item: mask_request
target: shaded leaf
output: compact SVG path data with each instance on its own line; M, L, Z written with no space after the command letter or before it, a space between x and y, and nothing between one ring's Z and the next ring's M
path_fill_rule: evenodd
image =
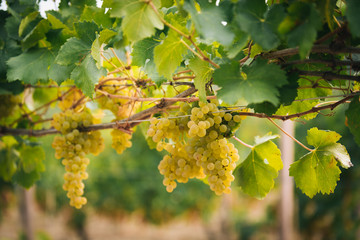
M202 60L198 58L194 58L189 61L189 68L194 72L195 76L194 83L195 87L198 91L200 100L204 102L206 102L206 91L205 87L207 83L211 80L212 75L214 71L209 65L209 63Z
M81 64L74 68L74 69L71 73L71 79L75 80L75 85L82 90L85 95L91 98L94 92L94 89L96 82L97 84L101 76L106 75L106 72L104 68L98 69L96 66L95 60L92 58L91 54L90 54L85 57L85 58L81 63Z
M31 50L20 55L15 57L10 58L7 63L9 69L7 73L7 78L9 82L19 80L25 83L30 84L35 84L39 81L48 81L48 68L54 59L53 53L46 49L34 49L36 50Z

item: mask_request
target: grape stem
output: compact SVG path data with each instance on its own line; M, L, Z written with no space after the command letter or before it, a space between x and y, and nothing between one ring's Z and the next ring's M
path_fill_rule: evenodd
M160 103L152 107L135 114L126 119L117 122L121 125L127 126L128 123L131 123L131 126L135 126L147 119L152 115L163 110L173 104L177 101L181 100L186 101L197 100L199 99L194 97L186 98L186 97L191 95L197 91L194 87L192 87L177 95L173 98L166 98L160 101ZM325 109L330 109L332 110L338 106L347 102L348 100L353 98L359 94L352 94L332 104L324 105L325 106L314 107L306 111L294 114L288 115L273 115L269 116L263 113L244 112L240 112L237 114L244 116L250 116L260 118L277 119L285 121L289 119L296 118L312 113L318 112ZM40 130L26 129L19 129L9 128L4 126L0 126L0 135L17 135L40 136L59 133L54 129L44 129ZM81 129L81 131L91 131L114 128L115 122L109 123L97 124Z
M271 118L267 118L270 122L274 124L277 128L289 137L298 144L305 149L311 152L315 151L307 147L302 143L294 137L287 132L282 128L273 120Z
M235 136L231 137L241 144L246 147L252 149L255 147L244 142Z

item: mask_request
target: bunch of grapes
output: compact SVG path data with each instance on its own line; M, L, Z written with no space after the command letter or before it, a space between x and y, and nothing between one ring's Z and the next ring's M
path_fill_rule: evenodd
M231 174L236 167L236 163L239 159L238 151L228 140L239 126L243 118L238 112L232 111L228 111L224 108L218 106L219 104L217 100L212 100L209 102L202 102L196 103L192 106L186 103L181 103L179 111L175 114L175 118L166 118L160 119L152 118L150 121L151 124L147 133L157 145L157 151L166 150L169 154L163 158L158 167L160 172L164 177L163 185L165 185L168 192L172 192L176 186L176 182L187 182L189 178L207 178L211 190L220 195L231 191L230 186L235 177Z
M82 196L84 193L84 187L83 180L87 179L88 175L86 169L89 163L89 159L85 156L90 153L95 155L99 154L104 148L104 144L100 132L96 131L92 132L82 132L78 130L93 124L93 119L91 114L87 111L77 112L74 110L67 110L64 112L54 114L52 124L54 128L61 132L62 136L56 136L51 146L56 150L55 157L58 159L63 159L62 163L65 167L66 172L64 176L65 183L63 185L63 189L68 192L67 195L70 200L70 205L79 209L87 202L86 198Z
M119 86L118 81L106 81L105 85L98 88L102 91L96 91L97 97L97 101L99 105L102 109L107 109L111 111L114 115L117 120L128 118L131 113L136 111L140 104L128 100L123 98L107 97L104 92L112 95L127 96L131 96L133 93L129 87L125 86ZM114 129L111 133L112 139L112 146L117 152L119 154L123 153L123 151L132 146L131 140L132 136L131 132L128 133L118 129Z
M66 94L63 95L58 105L61 110L64 111L68 109L69 109L80 100L83 96L83 94L80 89L72 89L71 91ZM75 107L76 112L77 111L84 106L80 104L79 104ZM60 90L58 94L62 94Z
M107 81L105 86L98 87L102 92L98 91L96 93L97 97L97 101L100 107L100 108L109 110L115 115L116 119L123 119L128 117L131 112L138 107L138 104L132 102L127 99L119 98L110 98L103 94L102 91L112 95L128 96L132 96L132 91L126 86L117 86L119 85L117 81Z
M114 129L111 133L112 139L112 147L116 150L118 154L122 154L126 149L131 147L132 146L132 142L130 141L132 137L132 133L128 133L118 129Z

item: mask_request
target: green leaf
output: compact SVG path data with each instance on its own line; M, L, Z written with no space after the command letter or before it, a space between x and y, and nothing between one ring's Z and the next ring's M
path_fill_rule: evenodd
M21 45L24 50L28 49L34 46L38 43L38 41L45 38L45 34L50 30L50 26L49 22L45 19L42 19L31 31L31 32L26 35L22 41Z
M301 58L305 58L309 53L317 36L317 32L321 27L322 23L319 14L316 9L312 4L308 4L303 2L295 1L288 9L289 15L293 18L292 22L296 22L296 27L291 30L287 35L287 42L290 47L294 47L299 46L299 53Z
M46 49L37 49L35 50L31 50L20 55L15 57L10 58L7 63L9 69L7 73L7 78L9 82L20 80L28 84L35 84L39 81L48 81L48 69L50 65L54 59L53 53Z
M313 128L308 131L307 140L308 144L314 146L314 150L308 153L295 162L290 167L290 176L294 177L296 185L299 188L307 195L311 198L319 192L328 194L333 192L339 179L341 171L337 165L337 161L339 161L341 165L347 168L352 166L349 156L344 146L337 142L341 137L338 133L331 131L318 130L317 128Z
M26 17L22 19L19 26L18 35L21 36L22 36L23 33L27 26L38 17L39 13L38 11L34 11L36 12L29 13Z
M226 11L227 9L222 6L217 6L214 0L211 4L207 1L201 1L201 10L199 13L196 9L195 4L193 0L189 0L184 2L184 7L190 14L192 18L191 19L194 23L197 31L204 39L212 41L217 41L222 44L226 46L230 45L235 36L233 32L231 32L228 26L224 26L222 22L227 22L228 18L227 15L231 14L231 11Z
M167 81L167 79L162 76L161 77L157 71L156 72L156 67L154 61L147 61L145 64L143 71L144 69L144 71L151 80L155 82L157 86L160 86L162 83Z
M194 83L195 87L198 91L200 100L204 102L206 102L206 91L205 87L206 85L210 80L213 74L214 70L210 67L208 62L203 61L200 59L196 57L197 58L192 58L189 62L189 63L188 67L194 72L195 76Z
M65 29L69 31L71 30L59 19L51 13L49 12L47 12L46 17L47 15L47 19L51 25L52 28L55 29Z
M111 30L107 29L104 29L106 30L101 31L92 44L91 49L91 54L94 59L95 59L97 68L100 69L101 67L101 54L102 48L100 47L112 37L116 35L117 33Z
M309 101L300 101L296 99L289 105L281 105L277 111L276 111L275 115L284 115L282 116L296 114L302 112L304 112L310 110L314 107L320 102L315 100ZM300 117L306 120L309 120L314 118L319 114L316 112L308 114L307 114Z
M247 157L239 166L236 172L236 177L239 181L240 185L244 192L250 195L259 199L265 197L270 190L274 187L274 180L278 175L278 171L283 167L281 159L281 155L280 151L277 146L270 140L276 138L276 136L267 135L266 137L261 140L258 140L259 144L255 145L252 149L250 153Z
M174 31L170 30L168 35L162 43L154 48L154 61L159 75L162 75L169 80L172 80L172 75L176 69L181 63L183 59L183 55L186 55L187 49L182 42L181 38Z
M57 56L55 59L55 63L61 65L65 66L77 63L86 56L90 51L91 47L92 46L81 40L74 37L72 37L67 40L65 44L63 44L59 51Z
M347 124L350 131L354 137L355 141L359 147L360 145L360 120L359 122L360 114L360 102L359 97L355 97L351 102L349 105L349 106L345 113L347 120Z
M40 146L30 147L32 146L23 145L20 149L20 156L22 161L22 165L25 172L29 173L37 169L39 164L43 164L43 162L45 159L45 153L42 147Z
M14 173L16 172L17 168L16 162L19 161L19 155L17 151L13 148L9 147L4 147L6 148L0 149L0 177L1 177L6 181L10 181Z
M105 8L99 8L95 6L88 6L86 4L80 18L80 21L87 21L89 22L93 21L98 25L107 28L111 28L112 26L112 19L111 21L109 12L105 13Z
M147 2L140 0L123 0L121 1L117 1L112 4L111 17L117 17L119 18L124 17L122 23L122 30L129 40L135 42L144 38L152 36L155 32L155 28L162 29L164 26L160 19L155 12ZM152 2L156 8L160 8L160 0L153 0Z
M360 14L359 16L360 8L360 2L357 0L347 0L346 2L347 6L346 13L347 20L349 21L349 27L351 31L355 36L360 37L360 24L359 26L360 18Z
M104 68L98 69L96 66L95 60L92 58L91 54L90 54L85 57L85 58L71 73L71 79L75 80L75 85L82 90L85 95L91 98L94 92L94 89L96 82L97 84L101 76L106 75L106 72Z
M266 60L258 58L249 66L242 67L243 75L240 71L240 66L238 62L234 61L230 63L221 65L219 69L215 70L214 77L214 83L220 86L221 88L218 92L220 98L229 104L233 104L238 101L239 98L244 98L249 103L259 103L267 101L276 105L279 103L279 92L277 88L282 86L287 82L285 73L277 64L268 64Z
M92 21L92 22L85 21L83 22L78 22L74 23L74 26L77 34L79 38L80 39L89 45L93 44L92 43L96 38L96 34L100 32L101 29L100 28L96 23Z
M280 44L280 40L277 34L277 28L280 23L285 17L285 10L282 5L274 5L266 12L267 7L265 1L259 0L243 0L238 2L236 10L236 21L242 30L250 34L252 39L262 47L263 49L268 50L275 48Z
M142 40L135 43L133 47L132 56L132 64L133 64L137 66L144 66L147 59L152 60L154 55L154 48L161 43L157 40L153 38L146 38Z
M169 8L174 4L174 0L161 0L161 7Z
M304 99L322 97L331 95L332 93L331 85L327 82L324 80L319 80L318 78L314 77L309 77L305 79L301 77L298 81L299 87L297 93L298 91L298 99ZM314 84L310 83L311 79ZM313 85L318 86L320 87L313 87Z
M50 79L54 81L60 86L62 82L66 81L66 80L70 79L70 75L73 70L76 67L73 65L65 66L54 63L50 66L49 73L49 79Z
M34 185L36 181L40 179L40 172L44 171L44 169L42 169L42 171L37 170L37 169L28 173L27 173L22 169L24 168L20 168L14 175L13 177L13 181L25 188L27 188L27 189Z

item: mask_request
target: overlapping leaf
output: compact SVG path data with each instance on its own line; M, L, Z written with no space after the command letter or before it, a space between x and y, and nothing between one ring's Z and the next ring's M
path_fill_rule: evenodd
M172 75L175 71L180 65L183 59L183 55L185 55L187 51L186 46L181 42L183 41L176 32L170 30L167 37L165 39L161 44L155 47L154 52L154 61L159 75L162 75L168 79L172 80Z
M220 69L217 69L214 74L214 82L222 88L218 92L221 99L233 105L239 98L244 98L249 103L260 103L266 101L270 102L276 105L280 102L278 98L279 94L278 88L287 83L285 72L276 64L268 64L266 60L258 58L249 66L245 66L240 69L240 64L236 61L226 64L221 65Z
M144 38L152 36L155 32L155 28L162 29L164 26L160 19L152 8L149 3L144 1L138 0L124 0L120 1L116 1L110 4L111 1L105 1L105 6L111 6L111 17L124 17L122 23L122 29L129 40L135 42ZM152 4L158 9L161 5L160 0L151 0Z
M191 18L195 25L197 32L206 39L216 41L224 45L230 45L234 37L234 33L223 23L226 22L227 24L228 17L231 13L231 9L221 5L216 7L215 1L211 2L207 1L199 1L201 5L201 10L199 13L196 9L195 4L193 0L187 0L184 4L184 8L191 14Z
M206 85L210 80L214 71L209 65L209 63L202 60L198 58L194 58L189 61L189 68L194 72L195 76L194 83L195 87L198 91L200 100L204 102L206 101L206 91L205 87Z
M276 47L280 44L280 39L277 34L277 28L280 23L285 17L285 10L282 5L273 5L268 11L265 1L259 0L242 0L238 2L236 9L236 21L242 30L250 34L253 40L260 45L263 49L268 50L272 49Z

